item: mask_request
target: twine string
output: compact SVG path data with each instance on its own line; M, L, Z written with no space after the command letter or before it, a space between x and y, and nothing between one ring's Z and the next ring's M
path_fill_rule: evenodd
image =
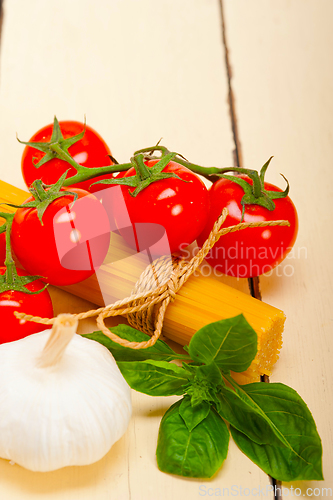
M169 256L161 257L148 266L140 277L131 295L106 306L73 315L77 321L97 316L96 322L99 329L113 341L125 347L136 349L147 348L155 344L162 331L164 316L169 302L175 299L178 291L200 265L210 250L222 235L248 228L279 226L290 226L289 222L285 220L250 222L242 223L224 228L220 228L228 215L228 211L225 207L215 223L207 239L200 250L189 262L176 257ZM130 325L139 330L152 336L148 341L138 342L131 342L118 336L106 327L104 320L110 316L126 316ZM14 311L15 316L20 319L50 325L54 323L57 318L44 318ZM156 288L156 281L160 283Z

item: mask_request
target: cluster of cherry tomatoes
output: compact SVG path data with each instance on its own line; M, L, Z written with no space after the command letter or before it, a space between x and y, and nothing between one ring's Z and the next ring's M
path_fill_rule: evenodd
M40 275L43 279L34 281L26 287L34 291L43 289L45 283L63 286L81 281L93 274L107 254L111 231L124 229L129 225L133 227L137 252L149 247L152 254L179 252L195 241L202 246L224 206L230 212L223 226L235 225L241 221L248 222L287 219L290 223L290 227L254 228L221 237L207 257L207 261L220 273L243 277L259 275L270 270L283 260L295 241L298 227L296 210L289 196L275 200L275 207L273 211L257 204L242 205L244 190L240 185L227 178L221 178L208 189L202 179L190 169L174 160L169 161L155 177L154 182L149 183L146 178L150 171L157 169L159 160L142 156L146 170L140 176L144 188L133 197L135 182L140 174L131 164L115 176L117 166L108 146L98 133L82 122L64 121L48 125L34 134L24 148L22 159L22 175L32 195L23 207L17 208L12 224L10 237L13 254L25 271L19 269L18 274ZM21 291L7 290L0 292L0 311L2 330L7 333L0 338L0 342L17 339L45 328L35 323L20 321L13 316L13 309L48 317L53 315L51 300L46 289L32 296ZM30 206L37 195L41 204L49 189L58 182L62 175L68 186L59 188L60 195L47 205L41 218L37 206ZM93 178L80 180L70 185L69 178L77 176L76 164L99 173ZM56 136L64 143L64 159L68 155L71 163L59 157L53 144ZM6 256L5 233L0 235L0 265L4 266ZM154 228L164 228L165 238L151 237ZM281 192L280 188L264 183L265 190ZM96 171L98 167L111 167L107 173ZM44 144L51 144L52 152L45 152ZM253 183L249 177L242 176L248 184ZM6 267L1 267L0 275L5 275ZM160 245L157 240L166 242L167 246ZM147 228L139 236L139 228Z

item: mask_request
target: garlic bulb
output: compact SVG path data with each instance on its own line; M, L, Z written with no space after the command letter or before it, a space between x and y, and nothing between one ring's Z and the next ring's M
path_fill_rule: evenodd
M0 345L0 456L33 471L49 471L72 465L86 465L101 459L125 432L128 426L131 415L130 389L122 375L111 353L101 344L75 334L77 322L71 315L59 315L52 329L37 333L17 341Z

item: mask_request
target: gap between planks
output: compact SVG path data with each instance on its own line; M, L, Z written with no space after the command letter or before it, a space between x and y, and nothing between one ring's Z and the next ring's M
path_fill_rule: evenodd
M229 51L226 32L226 21L224 13L224 0L219 0L221 21L222 41L224 49L225 59L225 64L227 76L228 88L228 99L231 125L234 144L234 149L233 153L234 161L234 165L243 168L243 160L237 117L234 92L232 85L232 69L229 56ZM248 283L251 296L259 300L262 300L259 277L248 278ZM281 486L281 482L269 476L271 482L274 489L274 500L282 500ZM265 375L261 377L261 382L265 383L269 383L269 377Z

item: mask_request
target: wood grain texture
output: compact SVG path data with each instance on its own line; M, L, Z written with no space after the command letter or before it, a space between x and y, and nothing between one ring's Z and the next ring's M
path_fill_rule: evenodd
M16 140L16 132L21 140L28 140L42 125L52 122L54 114L60 119L82 120L86 114L87 123L98 130L109 145L117 161L127 161L134 150L155 143L162 137L165 145L204 165L224 166L233 164L233 147L227 99L228 95L221 32L219 0L162 0L158 2L151 0L99 0L43 1L5 0L2 39L0 97L0 178L24 190L20 169L22 146ZM163 414L175 398L151 398L133 392L133 417L127 433L99 463L86 467L73 467L51 473L35 474L0 459L0 497L13 500L54 499L143 500L197 498L201 488L230 486L269 488L268 478L231 443L228 460L211 481L189 480L161 473L157 468L155 457L158 427ZM89 309L91 305L55 289L51 289L57 312ZM80 326L85 332L95 328L90 322Z
M255 0L251 2L237 0L225 2L230 52L244 166L248 168L259 168L271 155L275 155L267 175L268 180L282 187L284 183L280 171L288 178L291 188L290 194L298 209L300 224L299 234L293 253L269 276L261 278L262 299L282 308L287 316L283 351L270 380L283 382L296 389L306 401L313 414L323 441L325 481L298 485L305 496L307 487L333 487L333 443L331 415L333 407L332 381L333 375L331 356L333 346L332 337L332 266L331 250L333 242L330 217L330 204L332 197L332 177L331 160L333 152L332 132L333 128L333 75L332 66L326 63L328 52L333 43L331 24L333 5L330 1L311 1L283 0L279 2Z
M164 145L204 165L223 165L232 163L231 133L227 107L227 98L218 4L217 0L199 1L160 0L157 9L155 0L138 1L132 0L100 0L42 1L8 0L4 8L5 17L2 41L0 111L1 115L0 134L5 147L0 150L0 170L2 180L9 182L15 180L22 189L23 181L15 175L19 167L23 147L16 140L16 132L21 140L28 140L35 131L45 124L52 123L54 114L60 119L87 119L87 123L98 130L119 162L126 162L136 149L155 144L162 136Z
M219 0L140 0L79 0L48 0L5 0L2 32L0 70L0 179L25 189L20 172L21 145L16 141L16 133L25 141L44 124L52 122L54 113L61 119L84 119L100 132L119 161L126 161L135 149L155 143L162 135L164 144L198 163L219 166L232 165L234 148L227 100L228 87L222 42ZM273 154L274 158L269 175L270 182L281 184L280 170L289 178L292 196L299 210L300 230L295 254L271 276L261 280L263 299L287 313L287 326L281 358L271 378L291 385L304 397L315 417L324 445L325 483L293 484L306 494L306 487L332 487L332 430L330 420L332 409L332 363L331 276L332 266L330 252L332 241L328 201L332 196L332 187L310 172L325 174L331 181L332 135L332 70L327 61L327 48L332 46L332 3L328 0L224 0L230 63L232 70L235 102L244 166L258 168ZM149 500L200 498L204 492L235 488L262 490L271 499L269 479L231 443L227 461L211 481L187 480L158 472L155 459L156 440L160 418L175 398L152 398L133 392L134 415L127 433L100 462L87 467L74 467L49 473L32 473L0 459L0 497L12 500L48 499ZM86 310L93 305L56 289L50 289L58 312ZM220 278L225 283L247 290L246 280ZM79 327L90 332L95 326L89 321Z

